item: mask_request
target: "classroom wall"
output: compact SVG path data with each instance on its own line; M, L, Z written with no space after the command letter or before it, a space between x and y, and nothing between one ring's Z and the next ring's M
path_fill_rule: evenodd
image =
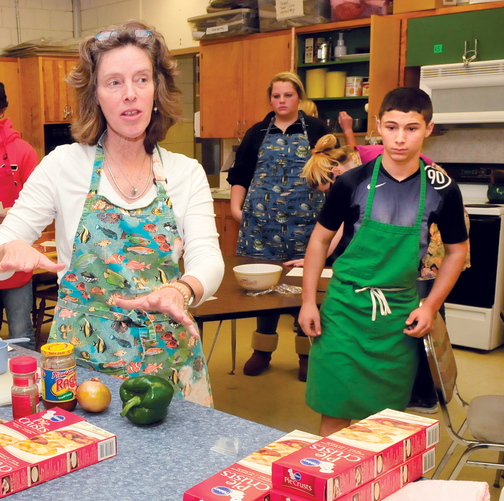
M134 18L139 18L154 26L163 33L170 49L183 49L198 46L197 42L192 39L191 30L187 18L205 14L208 0L80 0L82 34L93 32L100 27ZM17 26L16 5L15 0L0 0L0 49L13 45L42 37L48 38L65 39L73 36L72 0L19 0L19 18L20 30Z

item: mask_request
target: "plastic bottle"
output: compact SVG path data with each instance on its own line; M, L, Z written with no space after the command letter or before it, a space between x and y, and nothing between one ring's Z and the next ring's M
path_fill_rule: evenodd
M69 411L73 410L77 404L76 397L77 384L76 369L76 361L74 353L74 346L69 343L58 343L47 343L41 347L42 389L42 401L45 408L59 407Z
M334 50L334 57L337 58L341 56L343 56L347 54L347 50L343 37L343 32L338 33L338 38L337 43Z
M37 358L29 356L19 356L11 359L9 364L13 379L13 385L11 390L12 400L12 409L13 419L18 419L25 416L39 412L40 408L40 402L39 389L36 382Z

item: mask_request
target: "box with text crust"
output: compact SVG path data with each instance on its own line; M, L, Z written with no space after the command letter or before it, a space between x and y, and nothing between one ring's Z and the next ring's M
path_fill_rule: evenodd
M337 432L289 455L272 464L272 482L274 488L316 501L331 501L351 492L362 485L391 470L412 457L432 448L439 440L439 421L392 410L386 409Z
M1 424L0 426L0 498L115 456L117 452L116 436L87 422L84 418L58 408L54 408Z

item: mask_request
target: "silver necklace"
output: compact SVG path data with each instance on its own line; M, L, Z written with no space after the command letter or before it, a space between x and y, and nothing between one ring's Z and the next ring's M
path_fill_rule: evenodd
M123 174L126 179L129 183L132 188L132 194L130 195L125 194L118 184L116 179L111 169L107 156L109 156L107 151L104 149L105 153L104 157L105 165L107 168L114 185L119 192L126 198L130 200L136 200L142 197L146 192L149 186L150 182L153 178L152 171L153 173L153 166L152 155L150 161L150 165L149 174L145 185L139 194L137 194L138 190L129 180L129 179Z

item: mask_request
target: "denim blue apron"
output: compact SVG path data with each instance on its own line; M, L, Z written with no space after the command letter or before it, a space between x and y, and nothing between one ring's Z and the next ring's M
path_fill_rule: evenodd
M58 301L49 340L71 342L74 346L78 364L124 379L135 376L151 374L170 380L178 396L206 406L212 405L208 371L199 336L193 336L185 328L164 314L137 310L127 311L115 306L114 297L118 295L131 298L151 292L153 288L180 276L178 261L182 248L182 244L171 203L163 182L158 182L158 195L147 207L129 210L113 205L104 196L97 195L104 161L103 149L100 143L97 147L90 189L78 227L70 267L60 281ZM155 150L153 160L156 179L165 179L159 153Z
M310 147L304 117L300 115L303 132L292 134L270 132L275 120L275 115L271 120L258 153L257 166L243 206L242 220L239 232L237 254L273 260L287 260L304 257L308 242L325 199L323 193L310 187L299 175L310 155Z
M308 405L321 414L343 419L362 419L387 407L403 411L410 397L418 362L419 339L404 334L405 322L409 315L419 304L416 281L418 275L421 226L425 206L426 174L422 164L420 170L421 184L417 217L414 226L393 225L370 219L381 161L381 156L376 160L364 217L360 227L344 252L333 264L333 274L321 307L322 335L315 338L310 351L306 397Z

